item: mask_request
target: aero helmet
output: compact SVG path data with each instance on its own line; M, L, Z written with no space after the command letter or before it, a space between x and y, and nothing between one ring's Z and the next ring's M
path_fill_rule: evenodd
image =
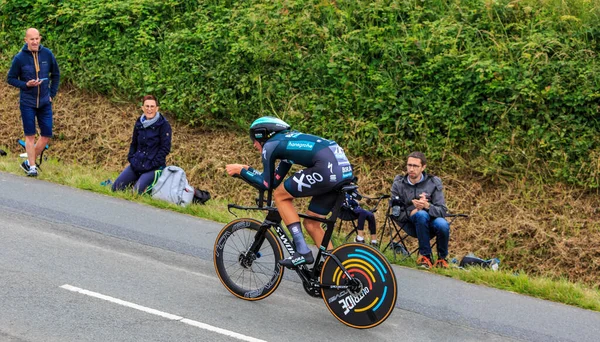
M292 127L282 120L274 117L266 116L258 119L253 122L250 127L250 136L253 141L258 141L261 145L263 144L274 135L279 132L288 130Z

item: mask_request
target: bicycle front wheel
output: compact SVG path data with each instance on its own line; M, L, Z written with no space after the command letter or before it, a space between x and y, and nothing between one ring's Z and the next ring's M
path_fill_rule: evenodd
M387 319L393 310L397 299L397 289L396 278L390 264L381 253L369 245L357 243L343 244L331 253L338 258L352 279L348 278L331 256L324 261L320 279L323 284L338 285L350 285L349 289L342 290L322 288L322 296L328 309L339 321L353 328L364 329L375 327Z
M265 239L256 252L250 251L262 222L248 218L241 218L228 223L219 233L215 242L213 259L216 272L223 285L233 294L239 298L250 301L263 299L273 293L280 283L283 275L283 268L276 262L283 258L283 252L277 239L270 229L265 230Z

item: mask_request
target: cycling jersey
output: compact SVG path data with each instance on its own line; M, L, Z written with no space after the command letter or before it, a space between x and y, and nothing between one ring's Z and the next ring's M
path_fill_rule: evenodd
M329 140L316 136L295 131L277 133L264 144L262 153L263 173L251 168L247 170L243 169L240 175L247 180L259 186L264 190L273 189L280 185L283 179L293 164L303 165L305 169L298 171L284 181L285 188L293 197L308 197L313 196L309 210L324 215L328 213L335 202L336 196L325 196L339 184L353 178L352 168L343 150L335 141ZM280 161L275 169L275 160Z

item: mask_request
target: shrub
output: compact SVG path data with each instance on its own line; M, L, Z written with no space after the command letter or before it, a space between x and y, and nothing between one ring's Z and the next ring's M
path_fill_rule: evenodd
M594 1L574 0L352 1L190 1L172 0L96 1L6 0L2 1L0 47L2 66L7 67L27 25L39 27L46 42L57 55L64 78L78 86L111 95L116 99L134 101L147 92L159 95L162 105L189 124L216 127L244 127L259 115L277 115L303 130L338 140L352 154L396 159L412 150L423 150L434 163L446 168L457 167L457 157L484 176L499 177L536 174L548 181L564 181L592 188L599 188L600 152L598 128L600 69L597 58L600 29L600 5Z

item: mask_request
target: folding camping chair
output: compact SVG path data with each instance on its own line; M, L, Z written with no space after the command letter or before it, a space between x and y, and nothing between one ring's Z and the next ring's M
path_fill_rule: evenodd
M406 207L401 205L392 205L392 201L390 201L386 215L385 223L381 230L380 240L381 242L386 231L389 231L390 241L383 250L384 253L389 248L393 249L394 259L396 259L396 254L401 254L403 260L411 256L419 250L418 241L415 243L409 243L409 236L417 240L416 233L414 235L409 233L406 228L409 216ZM448 213L443 217L448 221L449 227L458 217L468 218L468 215L464 214L455 214ZM432 250L437 243L437 238L433 237L431 238L436 240L431 245ZM416 245L416 247L411 248L407 245ZM405 220L401 221L399 217L405 217Z
M344 242L348 242L348 240L352 235L357 233L358 229L358 223L357 225L358 215L352 209L349 204L345 201L342 206L338 219L340 223L338 227L338 233L340 233L344 222L351 222L352 230L344 237ZM354 191L351 196L357 201L358 201L364 198L370 200L377 200L376 204L368 211L375 213L378 209L379 204L382 200L391 197L388 195L381 195L377 197L372 197L361 195L358 191Z

